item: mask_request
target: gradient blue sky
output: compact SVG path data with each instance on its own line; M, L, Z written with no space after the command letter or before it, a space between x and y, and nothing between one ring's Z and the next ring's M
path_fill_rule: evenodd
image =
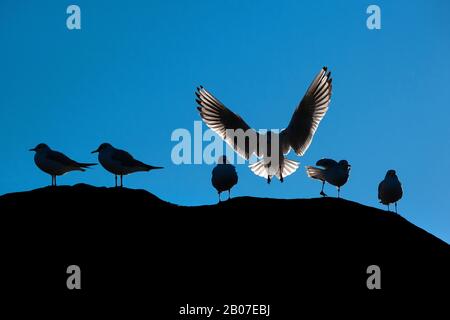
M170 140L172 131L177 128L193 129L193 121L199 119L194 100L194 88L201 83L255 128L284 128L313 77L323 65L329 66L334 78L332 103L306 155L300 159L291 153L289 158L301 161L302 168L282 184L277 180L269 186L264 179L254 176L245 165L238 166L239 184L232 190L235 196L294 198L318 197L321 183L307 179L303 167L323 157L348 160L352 164L351 179L341 192L345 198L378 208L377 185L388 169L395 168L404 186L405 194L399 205L399 212L409 220L450 243L450 174L448 78L450 67L450 5L448 1L207 1L32 1L2 0L0 4L0 133L1 141L0 194L42 187L50 183L50 178L35 167L29 148L42 141L80 161L93 161L97 158L89 152L105 141L131 152L137 158L154 165L164 165L166 170L131 175L125 178L126 187L147 189L167 201L188 205L215 203L218 197L210 182L212 165L172 165L170 154L175 143ZM75 172L59 178L59 184L87 183L102 186L113 184L113 176L99 167L87 172ZM80 5L82 13L82 31L69 31L66 27L66 7L72 3ZM372 32L366 28L366 9L369 4L378 4L382 11L382 30ZM327 192L334 196L335 190L328 186Z

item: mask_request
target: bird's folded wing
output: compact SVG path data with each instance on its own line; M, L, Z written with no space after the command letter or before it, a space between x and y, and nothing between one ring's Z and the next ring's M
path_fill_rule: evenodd
M383 187L383 182L385 181L383 181L379 183L378 188L378 199L381 200L381 194Z
M335 161L336 160L324 158L316 162L316 165L327 169L328 168L333 167L339 164Z
M320 122L327 111L331 99L332 85L331 73L324 67L315 78L309 87L294 113L287 128L281 132L281 143L283 146L283 152L286 153L289 151L289 145L300 157L304 154L308 148L311 142Z
M257 147L259 136L257 132L249 127L249 126L239 115L235 114L205 89L203 87L199 87L196 92L198 108L201 117L205 124L216 133L224 140L241 156L246 159L249 159L252 154L257 152L258 147Z
M80 164L77 162L71 159L62 153L61 152L50 150L52 151L47 152L46 157L48 159L57 162L62 165L69 167L80 167Z
M139 161L133 158L133 156L127 152L123 150L119 150L117 149L112 153L111 158L116 161L120 162L122 166L128 167L132 167L141 165L143 164Z

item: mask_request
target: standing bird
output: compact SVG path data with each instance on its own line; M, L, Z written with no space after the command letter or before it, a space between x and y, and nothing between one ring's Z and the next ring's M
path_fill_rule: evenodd
M218 159L218 163L212 172L212 184L217 191L219 198L219 202L221 202L220 196L221 192L228 191L228 199L230 199L230 191L233 186L237 184L238 180L238 176L236 170L234 166L228 162L226 156L222 156Z
M287 128L278 133L271 131L260 133L254 130L238 115L234 113L205 89L201 86L197 89L196 96L200 115L205 124L224 140L242 157L248 160L253 154L262 159L248 167L256 174L264 178L270 183L272 177L276 176L281 182L288 176L297 170L300 163L284 158L292 148L298 156L303 156L311 143L320 122L326 113L330 102L332 87L331 73L324 66L314 79L294 112ZM280 110L276 105L272 112ZM257 108L254 112L262 112Z
M403 193L402 186L396 174L396 170L388 170L383 181L381 181L378 187L378 198L381 203L388 206L388 211L390 211L389 204L394 202L395 206L395 211L397 214L397 203L402 197Z
M96 149L90 153L98 153L98 159L101 165L108 171L115 175L115 187L117 187L117 176L120 176L120 187L123 187L123 176L132 173L142 171L149 171L155 169L161 169L164 167L157 167L146 164L133 158L133 156L126 151L114 148L111 144L107 143L103 143Z
M59 176L71 171L86 171L84 169L97 164L95 163L83 163L77 162L71 159L62 153L57 151L52 150L49 146L43 143L39 143L35 148L29 149L29 151L35 151L34 160L36 165L40 169L52 177L51 185L56 187L56 176Z
M311 166L307 166L306 169L307 175L311 178L323 181L322 182L322 187L320 195L327 196L323 191L325 183L326 182L337 187L338 195L338 199L340 196L340 188L348 181L351 165L345 160L341 160L338 162L332 159L322 159L317 161L316 165L324 168L323 169Z

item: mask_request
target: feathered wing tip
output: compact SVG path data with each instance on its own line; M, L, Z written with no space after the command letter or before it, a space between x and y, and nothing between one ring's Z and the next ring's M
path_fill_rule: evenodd
M324 181L325 181L325 179L324 170L319 168L310 166L306 166L306 172L308 176L308 177L319 180Z

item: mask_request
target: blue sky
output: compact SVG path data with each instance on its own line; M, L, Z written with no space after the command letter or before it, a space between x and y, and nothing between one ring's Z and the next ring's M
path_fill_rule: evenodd
M289 121L292 113L313 77L326 64L333 73L333 95L329 111L321 123L311 147L302 159L290 153L289 158L300 161L303 168L280 184L278 180L269 185L243 165L238 166L239 184L231 191L236 196L291 198L318 197L321 183L307 179L303 167L323 157L348 160L352 165L351 178L342 191L343 197L371 206L381 207L377 201L377 186L388 169L395 168L404 186L405 194L399 205L399 212L409 220L450 243L450 194L447 182L450 178L448 76L450 68L450 25L448 1L222 1L33 1L3 0L0 5L0 39L3 45L0 51L0 133L2 145L2 165L0 169L0 194L32 189L50 184L50 178L36 168L30 148L43 141L79 161L97 160L89 152L105 141L127 150L137 158L151 164L166 166L165 170L127 176L124 181L127 187L147 189L165 200L184 205L215 203L218 197L210 182L212 165L173 165L170 156L175 143L169 138L175 128L193 129L193 121L199 120L194 101L194 88L201 83L255 128L284 128ZM73 172L58 179L60 184L87 183L102 186L114 184L113 177L99 166L87 173ZM382 30L369 31L366 27L366 8L371 3L381 7ZM70 31L66 28L66 7L73 3L81 7L82 29ZM328 186L327 192L334 196L335 190Z

